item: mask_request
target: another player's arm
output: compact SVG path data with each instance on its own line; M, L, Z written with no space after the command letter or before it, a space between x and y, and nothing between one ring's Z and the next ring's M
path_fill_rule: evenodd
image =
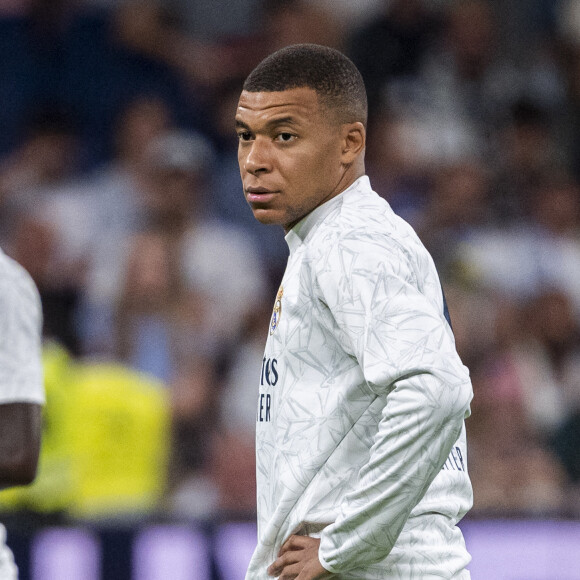
M468 414L472 392L468 374L457 355L452 337L440 311L418 290L414 273L403 253L396 248L382 248L369 241L364 244L359 240L350 255L355 256L347 272L327 267L318 275L320 292L336 323L335 333L343 338L345 350L359 361L368 384L386 403L367 465L361 470L358 488L343 503L337 521L322 531L319 555L320 561L327 570L338 573L380 561L389 554L412 510L421 499L446 460L461 431L464 419ZM332 264L342 264L337 255ZM349 249L338 246L332 252ZM345 293L345 279L349 282Z
M29 275L18 265L9 263L5 272L10 277L0 289L0 327L2 334L0 338L0 489L16 485L30 484L36 475L41 441L42 421L42 408L44 394L41 347L42 321L41 304L37 289Z
M30 483L35 479L40 448L42 420L41 405L35 403L19 402L17 403L0 404L0 489L17 485L25 485Z

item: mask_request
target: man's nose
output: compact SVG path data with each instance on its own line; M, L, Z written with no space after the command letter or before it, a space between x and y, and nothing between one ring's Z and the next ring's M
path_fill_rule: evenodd
M246 171L252 174L269 172L271 170L270 151L269 146L266 139L258 137L253 142L245 159L244 166Z

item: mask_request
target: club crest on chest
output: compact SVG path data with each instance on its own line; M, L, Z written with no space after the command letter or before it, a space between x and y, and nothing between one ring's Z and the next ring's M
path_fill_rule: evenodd
M275 301L272 315L270 325L270 336L274 333L279 323L282 311L282 299L284 290L282 286L280 286Z

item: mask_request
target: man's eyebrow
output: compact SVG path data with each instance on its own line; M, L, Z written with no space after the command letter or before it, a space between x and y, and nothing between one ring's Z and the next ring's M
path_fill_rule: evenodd
M265 125L265 130L270 130L280 125L294 125L298 124L295 118L291 116L287 116L285 117L277 118L269 120ZM243 129L251 131L250 126L246 123L238 119L235 120L235 125L237 129Z
M297 124L295 118L291 116L288 116L284 117L272 119L266 124L269 127L274 127L280 125L286 124L291 125Z

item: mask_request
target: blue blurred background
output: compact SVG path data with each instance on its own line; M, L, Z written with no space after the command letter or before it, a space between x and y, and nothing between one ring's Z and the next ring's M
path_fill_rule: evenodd
M39 478L33 486L0 493L0 512L24 580L156 580L172 575L174 580L240 578L255 540L254 424L255 392L270 311L288 253L281 229L257 225L242 196L232 118L245 75L267 54L290 43L314 42L342 49L360 67L369 91L370 114L367 170L375 190L415 227L436 261L446 293L459 352L470 369L474 386L473 415L468 421L469 467L475 494L474 507L462 525L473 556L473 579L547 580L579 578L580 498L580 2L574 0L159 0L0 0L0 247L30 270L43 301L47 403Z

